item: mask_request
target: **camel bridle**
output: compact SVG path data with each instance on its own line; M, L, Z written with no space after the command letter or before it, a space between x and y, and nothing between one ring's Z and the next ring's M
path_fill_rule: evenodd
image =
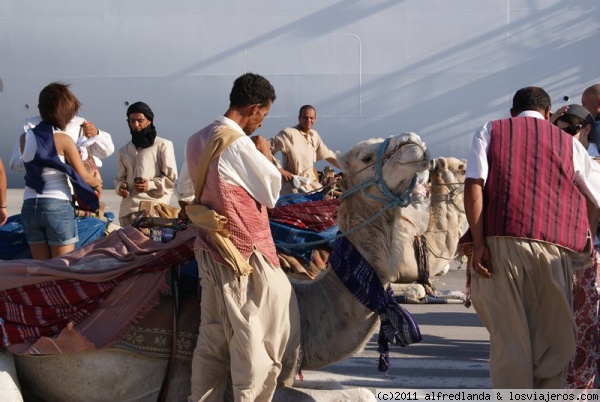
M370 224L391 208L398 207L406 207L411 204L413 200L411 195L417 182L418 174L415 173L407 190L399 194L393 194L384 181L382 175L383 162L390 157L384 155L392 137L388 137L382 143L378 151L376 161L357 172L355 174L375 165L375 175L371 178L367 179L360 183L344 191L340 197L340 201L360 191L362 192L365 197L384 203L384 207L371 217L345 232L339 232L334 236L316 241L298 244L293 243L279 244L287 248L314 246L328 243L341 237L345 237ZM380 197L367 193L366 189L373 185L377 186L384 195ZM402 146L410 144L418 145L410 141L406 141L396 145L392 150L391 155L400 149Z
M453 201L457 199L460 194L464 193L464 181L462 182L444 183L432 184L432 186L440 186L440 187L444 186L448 187L457 185L453 188L447 193L445 194L440 194L430 197L431 200L449 201Z
M395 207L405 207L411 204L412 200L412 193L417 182L418 174L415 173L407 190L399 194L393 194L383 179L382 170L385 159L390 158L384 156L392 137L388 137L383 142L379 148L377 155L377 159L375 163L375 175L371 178L364 181L344 191L340 197L341 201L359 191L366 197L373 200L381 202L384 206L383 211ZM383 196L375 196L365 190L373 185L378 187ZM415 143L406 141L396 145L390 154L391 155L398 151L402 146Z

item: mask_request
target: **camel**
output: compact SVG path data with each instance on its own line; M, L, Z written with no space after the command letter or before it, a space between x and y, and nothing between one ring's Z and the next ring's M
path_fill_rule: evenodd
M424 286L423 282L430 282L420 278L420 267L427 270L429 278L447 273L451 263L457 256L457 246L460 236L466 232L467 224L463 201L463 186L466 170L466 161L451 157L445 158L441 157L434 160L428 184L415 190L422 198L399 210L401 223L405 225L399 236L405 249L398 263L397 275L392 280L392 287L396 296L405 296L413 300L420 300L427 294L426 287L430 293L433 287L428 283ZM295 271L304 273L287 272L290 277L302 279L313 279L325 269L329 253L317 248L313 253L313 260L308 263L306 267L293 257L280 253L279 256L285 266L294 266ZM419 242L423 247L417 250L415 242ZM421 252L419 262L416 256Z
M430 171L430 197L421 202L411 204L406 208L400 210L400 218L405 226L400 236L406 250L398 262L398 271L391 287L396 295L404 295L417 300L421 299L428 293L432 291L431 285L421 277L420 268L427 270L429 278L447 273L451 262L455 257L459 238L464 234L467 228L467 223L464 208L464 189L463 185L466 171L466 161L455 158L436 158L433 163L433 167ZM416 245L421 245L420 250Z
M345 193L338 214L338 223L340 230L347 233L347 238L371 265L382 284L386 287L398 274L397 261L403 259L404 247L399 241L404 225L400 219L400 211L410 200L410 194L416 182L425 182L429 175L429 165L423 141L414 133L402 133L384 140L374 139L360 142L340 158L340 163L348 179L343 187ZM291 387L299 369L312 370L337 362L361 350L370 339L379 324L379 315L362 305L344 285L334 270L328 269L315 281L292 281L300 309L301 341L302 354L290 350L284 363L274 401L375 401L374 395L367 389L322 389ZM14 356L22 389L27 391L26 399L52 401L125 401L156 400L167 361L144 358L110 348L96 351L35 357L23 355ZM168 401L184 401L189 393L190 362L176 361L169 389Z

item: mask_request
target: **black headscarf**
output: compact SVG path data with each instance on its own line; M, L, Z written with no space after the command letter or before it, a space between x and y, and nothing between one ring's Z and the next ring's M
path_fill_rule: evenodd
M135 131L130 128L130 132L132 137L132 143L138 148L147 148L153 145L156 135L156 130L153 124L154 114L148 105L140 101L130 105L127 110L127 117L129 118L130 114L135 113L141 113L151 122L148 126L140 131Z

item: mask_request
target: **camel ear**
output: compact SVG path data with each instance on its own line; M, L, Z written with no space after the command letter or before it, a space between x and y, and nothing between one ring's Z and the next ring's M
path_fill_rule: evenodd
M438 159L437 157L437 164L440 169L445 170L448 168L448 164L447 159L443 157L439 157Z
M336 155L337 161L340 168L343 172L347 171L348 167L347 161L345 156L346 155L339 152L337 152Z

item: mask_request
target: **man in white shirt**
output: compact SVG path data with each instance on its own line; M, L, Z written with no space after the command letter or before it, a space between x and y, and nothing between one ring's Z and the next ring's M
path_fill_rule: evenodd
M75 116L66 127L65 131L73 140L80 151L83 160L88 159L88 149L90 150L95 162L98 167L102 166L101 159L108 157L114 152L114 144L109 133L100 130L92 123L79 116ZM23 160L21 159L20 142L22 134L20 134L13 149L9 165L11 170L17 172L24 172ZM28 119L23 129L32 128L41 122L41 116L36 116Z
M589 229L584 194L591 200L596 208L600 207L600 166L589 158L581 143L550 123L550 96L540 87L527 87L515 92L510 118L488 122L475 133L467 165L464 204L474 248L471 267L471 292L473 305L490 334L490 378L494 388L528 389L533 388L564 388L566 368L575 351L576 333L571 304L571 270L591 264Z
M299 314L296 299L289 280L280 267L268 221L267 208L275 206L281 187L281 175L274 165L268 141L262 137L248 138L261 125L275 99L275 91L270 82L260 75L248 73L236 78L230 94L230 105L225 114L189 138L186 144L187 171L195 184L198 196L195 202L226 218L224 227L234 248L238 250L241 264L250 269L239 272L208 230L199 227L195 248L202 288L201 321L197 343L192 363L191 394L187 401L223 401L230 375L235 401L268 401L272 399L285 355L298 352L300 339ZM226 139L220 145L214 138ZM201 158L204 151L211 156Z

